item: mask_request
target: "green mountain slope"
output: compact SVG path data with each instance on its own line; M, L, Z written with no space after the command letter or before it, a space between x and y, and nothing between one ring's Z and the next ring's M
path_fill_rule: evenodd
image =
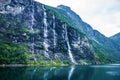
M114 35L109 38L112 39L116 44L120 46L120 33L118 33ZM119 48L120 48L120 47L119 46Z
M60 10L59 12L66 17L67 20L68 18L68 23L69 23L75 27L80 31L87 35L92 42L94 47L95 53L96 57L97 55L96 59L98 59L98 63L100 61L102 63L117 62L120 60L120 49L118 44L112 40L106 37L98 31L93 29L91 26L83 21L82 20L77 14L68 7L63 5L59 5L61 6L58 6L58 10ZM99 60L98 58L99 56Z

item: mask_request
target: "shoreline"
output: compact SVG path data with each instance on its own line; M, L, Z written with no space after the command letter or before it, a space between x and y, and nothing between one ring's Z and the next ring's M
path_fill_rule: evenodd
M71 66L76 64L67 65L63 64L65 65L35 65L31 64L33 65L29 64L28 65L26 64L0 64L0 67L22 67L35 66ZM120 65L118 62L118 64L114 63L110 63L112 64L86 64L89 65ZM87 65L85 64L78 64L80 65L75 65L78 66Z
M0 67L22 67L27 66L29 65L19 64L1 64Z
M26 64L0 64L0 67L23 67L36 66L49 66L47 65L35 65L31 64L33 65L29 64L28 65ZM70 65L48 65L51 66L72 66Z

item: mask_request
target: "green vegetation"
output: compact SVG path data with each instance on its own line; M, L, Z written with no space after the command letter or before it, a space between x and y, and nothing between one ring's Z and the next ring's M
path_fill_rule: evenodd
M33 65L34 67L34 65L47 66L63 66L72 64L67 61L63 61L55 60L47 60L41 59L43 60L40 59L38 60L36 61L38 62L33 61L29 61L28 64L29 65Z
M110 52L103 47L103 46L98 44L94 41L92 41L92 42L94 49L95 53L95 57L98 63L112 63L116 61L116 58L112 55L110 55Z
M34 65L47 66L54 66L52 65L56 66L65 65L73 64L67 60L59 60L55 59L49 60L50 59L45 59L43 55L39 54L35 54L35 56L37 59L36 63L32 58L33 57L32 54L28 54L27 59L27 64L30 65Z
M26 33L33 33L33 31L27 28L21 28L22 31Z
M11 43L10 42L0 41L0 64L26 64L27 62L26 54L27 55L28 54L27 49L24 45L20 45Z
M35 54L35 57L37 57L37 61L35 62L33 58L32 60L33 56L33 55L29 53L27 47L24 45L22 45L18 44L20 45L11 43L10 42L0 41L0 64L18 64L33 65L37 65L46 66L44 65L48 66L57 65L55 66L62 65L66 65L71 64L69 61L65 60L62 61L58 60L45 60L43 56L39 54Z
M84 64L91 64L90 60L85 59L81 59L80 58L79 63Z
M32 54L28 52L28 48L24 45L19 45L21 44L17 45L19 44L14 44L10 42L0 41L0 64L18 64L33 65L37 65L46 66L44 65L48 66L57 65L55 66L62 65L66 65L71 64L69 61L65 60L59 61L61 60L45 60L43 56L39 54L35 54L35 57L37 57L37 61L35 62L33 58L32 60L33 56Z

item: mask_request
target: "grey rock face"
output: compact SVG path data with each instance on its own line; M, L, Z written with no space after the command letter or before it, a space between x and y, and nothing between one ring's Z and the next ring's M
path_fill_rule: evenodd
M95 63L94 52L94 51L90 42L86 36L80 33L74 29L72 28L64 22L56 17L56 15L49 12L45 7L45 5L35 2L34 2L31 0L12 0L14 1L10 1L4 5L1 6L4 7L0 9L2 9L0 12L0 18L4 18L0 24L0 31L1 35L0 36L0 40L5 40L14 43L27 45L29 49L29 52L33 54L33 57L36 62L37 58L37 57L34 56L37 54L39 54L44 56L44 59L49 59L49 60L53 59L62 60L69 60L73 62L75 62L74 61L78 63L80 59L83 59L88 60L92 63Z

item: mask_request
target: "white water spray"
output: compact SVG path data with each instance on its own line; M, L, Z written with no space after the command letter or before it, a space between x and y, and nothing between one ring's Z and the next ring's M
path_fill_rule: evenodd
M73 57L71 50L70 44L69 41L68 36L67 32L68 34L67 29L66 23L64 26L65 28L65 36L67 43L68 48L68 52L70 59L72 63L76 64L76 62Z
M36 62L37 60L35 56L34 48L35 44L34 41L35 43L34 36L34 29L33 28L35 20L34 15L34 9L32 9L31 18L31 24L30 28L32 32L33 36L32 37L31 50L34 61ZM33 4L34 6L34 3ZM33 8L34 8L34 7L33 6Z
M47 26L48 28L47 19L47 15L46 10L43 4L44 16L43 20L44 24L44 40L43 44L45 49L44 55L46 56L44 57L50 58L48 52L49 51L48 48L49 46L47 42L48 42L48 38L47 40L48 35L48 31Z
M55 24L55 16L53 14L53 34L54 42L53 40L54 48L55 48L57 40L56 42L57 39L56 38L56 33L55 29L56 25Z

